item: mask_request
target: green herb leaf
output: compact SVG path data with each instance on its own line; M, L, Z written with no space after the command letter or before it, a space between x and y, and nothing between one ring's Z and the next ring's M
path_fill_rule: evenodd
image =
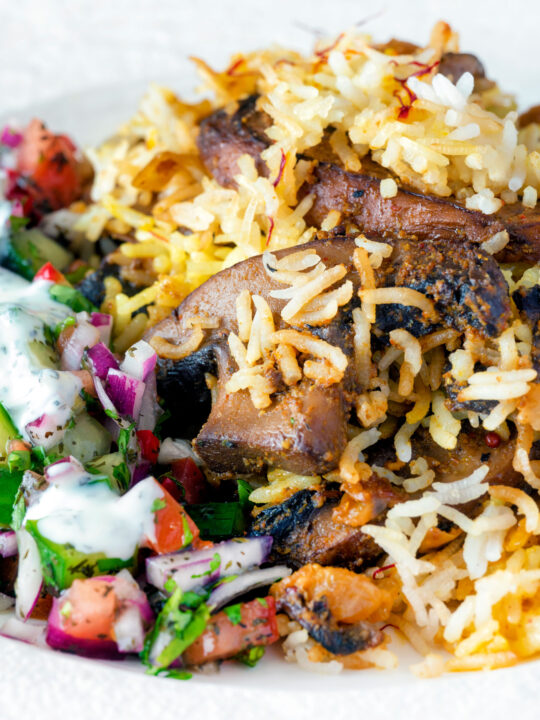
M255 667L264 655L265 651L265 646L256 646L243 651L235 656L236 660L250 667Z
M266 599L267 598L256 598L257 602L263 607L266 608L268 607L268 603Z
M114 467L112 471L113 476L118 482L121 490L128 490L131 480L131 474L128 467L127 463L123 462Z
M70 316L64 320L56 325L54 329L54 334L56 340L63 330L76 324L76 317Z
M206 540L215 540L244 535L245 525L245 518L242 506L240 502L211 502L206 504L190 505L186 507L187 512L199 529L202 538Z
M238 603L225 608L224 609L225 614L226 614L230 621L233 625L237 625L241 623L242 619L241 615L242 605L241 603Z
M250 667L255 667L265 654L265 646L257 646L241 652L237 655L235 659L240 662Z
M250 484L245 480L241 478L237 478L237 485L238 499L241 506L244 510L250 511L253 505L249 500L249 497L253 490Z
M125 454L128 452L129 446L133 431L135 427L135 423L132 423L129 427L121 429L119 433L117 444L120 451Z
M159 510L164 509L167 505L165 499L161 498L156 498L152 504L151 508L151 512L154 513L158 512Z
M147 665L149 673L155 675L167 670L172 663L203 633L210 617L210 612L204 601L203 597L190 593L185 596L173 580L169 579L165 585L165 589L172 592L158 616L153 629L147 636L141 656L143 663ZM162 633L173 637L162 650L158 656L151 661L152 649Z

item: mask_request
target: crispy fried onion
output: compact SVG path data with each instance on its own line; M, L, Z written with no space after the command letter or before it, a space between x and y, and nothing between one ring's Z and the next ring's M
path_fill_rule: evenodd
M175 343L160 336L155 335L151 338L150 343L159 356L163 358L177 360L183 359L198 349L204 339L205 335L204 331L208 329L215 329L219 327L219 320L205 316L193 316L182 319L182 330L186 330L191 331L185 340L180 343Z

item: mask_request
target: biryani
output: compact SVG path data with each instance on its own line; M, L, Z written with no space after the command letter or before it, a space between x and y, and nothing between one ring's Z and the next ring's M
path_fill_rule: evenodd
M185 677L188 670L234 659L253 666L270 643L281 642L286 660L320 673L397 666L393 638L401 634L423 658L411 668L419 676L510 666L540 653L540 391L540 213L540 113L536 107L519 116L513 96L499 88L475 55L460 51L458 34L440 21L425 47L395 39L381 44L356 29L319 41L308 56L279 46L233 57L223 72L194 57L205 99L186 103L165 87L150 87L135 116L105 142L80 154L67 137L50 133L36 120L22 133L8 127L2 133L6 217L0 322L5 322L5 357L18 357L0 394L5 512L0 515L0 597L17 615L4 624L3 634L96 658L139 654L151 673Z

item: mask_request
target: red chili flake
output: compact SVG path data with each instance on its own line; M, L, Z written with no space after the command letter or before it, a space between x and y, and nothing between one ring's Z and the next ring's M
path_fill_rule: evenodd
M486 445L491 448L495 448L499 446L501 442L500 436L495 432L488 432L485 436Z
M268 218L269 222L269 229L266 242L266 247L268 247L271 239L274 228L274 219L271 217Z
M276 178L272 183L274 187L277 187L281 180L283 176L284 169L286 164L286 156L283 150L281 150L281 158L280 165L277 177Z
M380 628L381 633L382 632L386 629L390 627L395 629L398 630L399 628L393 624L392 623L388 623L386 624Z
M372 578L375 579L378 574L382 573L387 570L394 568L395 568L395 564L391 564L387 565L377 569L373 574Z

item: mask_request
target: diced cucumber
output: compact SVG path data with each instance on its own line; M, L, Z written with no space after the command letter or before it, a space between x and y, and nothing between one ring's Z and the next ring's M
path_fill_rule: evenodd
M76 417L74 426L66 430L63 440L55 451L60 454L73 456L83 464L87 463L100 456L105 455L109 452L112 438L109 432L100 423L85 412L83 412Z
M6 528L12 526L13 513L15 506L20 485L22 481L23 472L19 471L10 471L6 468L0 468L0 528Z
M124 477L125 471L127 467L123 453L117 452L108 454L97 458L86 464L86 468L90 473L106 477L108 479L108 483L112 490L123 493L128 489L128 479Z
M51 262L59 271L68 267L74 258L73 254L58 243L42 233L38 228L27 230L20 230L12 235L10 239L7 255L3 262L5 266L27 279L32 280L37 271L47 262Z
M6 463L8 452L8 443L12 440L20 437L20 433L15 426L9 414L0 402L0 463Z
M49 345L41 341L35 340L28 341L28 348L36 365L41 368L46 368L57 369L58 367L59 359L56 351Z
M49 589L57 592L70 587L74 580L119 572L122 568L127 568L133 571L136 561L134 557L126 560L116 558L109 558L103 553L96 553L86 554L77 550L70 545L62 545L54 542L45 537L38 531L38 520L26 520L25 528L32 536L36 542L40 555L44 581Z

